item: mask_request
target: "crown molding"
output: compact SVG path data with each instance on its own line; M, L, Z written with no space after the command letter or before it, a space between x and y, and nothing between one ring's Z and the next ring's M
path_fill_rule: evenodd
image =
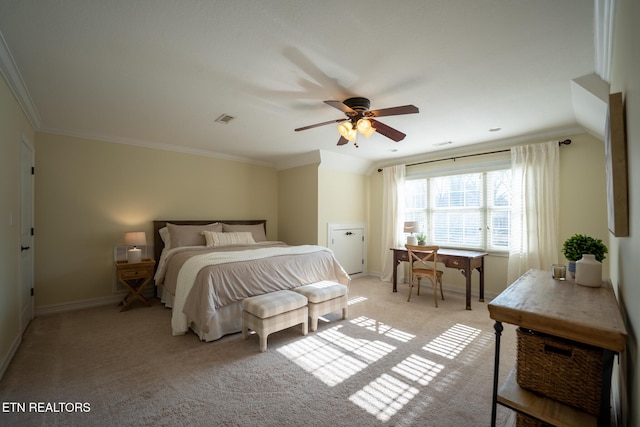
M212 158L250 164L267 167L275 167L271 163L259 161L244 157L231 155L207 150L190 148L176 145L124 138L120 138L102 135L87 133L48 128L42 128L37 131L43 133L64 136L101 142L114 143L152 149L175 152Z
M11 91L24 112L32 127L36 130L40 128L41 124L40 116L34 104L11 53L1 32L0 33L0 71Z
M578 125L571 125L565 127L547 130L534 133L496 140L481 142L469 145L442 150L437 150L414 155L410 157L405 157L388 161L380 161L374 165L376 169L402 164L409 164L461 155L469 154L498 149L506 149L518 145L540 142L547 140L557 139L562 139L569 135L581 134L588 131L582 126Z

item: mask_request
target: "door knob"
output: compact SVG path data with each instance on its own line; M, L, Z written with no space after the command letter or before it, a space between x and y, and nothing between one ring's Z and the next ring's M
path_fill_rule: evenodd
M30 249L30 247L28 246L24 247L26 246L21 246L21 251L25 251Z

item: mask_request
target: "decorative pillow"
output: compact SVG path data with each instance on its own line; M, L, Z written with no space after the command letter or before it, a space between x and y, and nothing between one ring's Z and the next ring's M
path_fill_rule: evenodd
M223 222L222 226L223 228L222 232L251 232L254 240L256 242L266 241L265 229L263 224L247 225L240 225L224 224Z
M170 237L168 227L163 227L158 230L158 231L161 238L164 243L164 247L166 248L170 248Z
M215 231L222 232L222 223L215 223L204 225L177 225L168 223L167 227L169 231L170 247L171 248L186 246L205 246L206 242L202 231Z
M251 232L217 232L205 231L203 232L206 242L206 246L210 247L219 246L223 246L239 244L256 244L253 238Z

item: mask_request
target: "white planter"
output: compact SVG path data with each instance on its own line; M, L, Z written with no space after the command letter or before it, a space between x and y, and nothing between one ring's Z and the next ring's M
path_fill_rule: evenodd
M582 258L576 262L576 269L575 280L578 285L589 287L600 287L602 284L602 264L595 259L595 255L589 254L583 254Z

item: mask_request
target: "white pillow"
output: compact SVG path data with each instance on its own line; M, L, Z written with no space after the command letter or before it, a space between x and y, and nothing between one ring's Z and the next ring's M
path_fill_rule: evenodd
M210 247L242 244L246 245L249 244L255 244L253 237L251 232L221 232L203 231L206 242L206 246Z
M167 226L160 228L158 231L161 238L164 244L165 249L166 248L170 248L171 247L170 242L170 234Z

